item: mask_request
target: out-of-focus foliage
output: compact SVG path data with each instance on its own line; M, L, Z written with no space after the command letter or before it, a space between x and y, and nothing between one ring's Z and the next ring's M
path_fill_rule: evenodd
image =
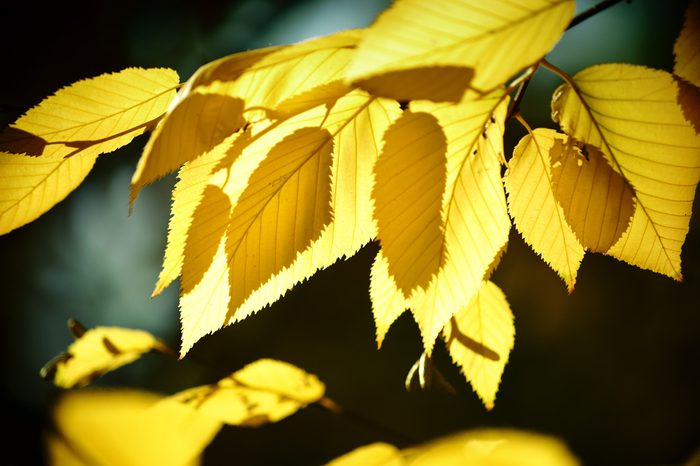
M59 355L42 369L41 374L44 378L50 378L58 387L69 388L80 387L88 384L98 377L136 360L146 353L152 351L157 351L168 354L172 354L172 350L148 332L141 330L116 327L98 327L86 329L76 321L70 320L69 327L77 339L69 346L68 351Z
M577 466L581 464L561 441L550 436L532 432L504 429L484 429L464 432L441 438L425 444L400 450L388 444L377 443L361 447L328 463L328 466L358 466L362 465L381 466L418 466L441 465L500 466L527 466L531 465L550 466Z

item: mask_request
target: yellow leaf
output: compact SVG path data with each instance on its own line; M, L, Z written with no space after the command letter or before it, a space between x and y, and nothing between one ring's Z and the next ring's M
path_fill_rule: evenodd
M450 465L466 464L477 466L526 466L530 465L547 466L578 466L579 463L562 441L553 437L533 432L505 429L479 429L444 437L414 449L405 450L409 466Z
M471 301L478 291L492 263L507 242L510 226L500 172L500 162L503 158L503 132L507 100L501 91L475 100L469 99L458 105L435 104L428 102L411 102L411 111L431 113L441 125L448 142L446 182L441 209L443 238L440 253L440 270L425 290L419 287L408 297L407 302L420 329L426 351L430 353L435 339L452 315ZM379 343L393 321L402 311L405 304L396 294L401 293L392 277L384 272L389 270L382 266L383 254L377 257L372 272L370 288ZM390 305L389 310L380 309L380 305Z
M157 68L151 69L129 68L116 73L104 74L94 78L80 81L61 89L22 116L0 135L0 150L10 153L67 157L78 154L93 155L112 151L126 144L152 126L165 112L175 95L175 90L179 83L179 77L174 70Z
M326 466L403 466L407 465L399 449L390 444L377 442L357 448L329 462Z
M231 54L205 64L198 68L194 74L189 78L183 86L170 107L171 110L196 89L201 86L208 86L217 81L222 82L232 82L239 78L242 74L253 66L263 58L269 54L285 47L286 46L273 46Z
M563 130L578 140L600 148L610 165L630 183L636 194L636 208L630 226L622 237L607 253L628 263L666 275L677 280L681 279L680 250L687 234L695 191L700 177L700 137L685 119L676 101L678 89L673 77L667 72L632 65L609 64L589 67L573 77L573 87L567 83L555 92L552 104L554 120L559 122Z
M381 135L400 111L396 103L372 98L358 90L338 99L329 113L323 105L279 123L269 124L262 122L252 125L253 132L239 156L228 166L224 166L212 177L220 180L209 184L219 185L229 196L233 204L238 204L242 194L246 190L253 171L263 164L263 160L274 146L279 152L284 146L279 143L301 129L306 128L297 143L322 135L334 149L330 163L330 172L314 181L330 191L331 219L316 237L311 230L312 239L304 248L299 250L305 243L297 238L297 245L290 237L285 238L286 257L285 261L255 263L243 274L231 272L240 269L245 262L232 262L233 249L228 248L228 234L220 240L210 267L204 273L198 285L180 297L180 307L183 326L182 355L202 336L244 318L278 299L295 284L310 277L319 269L327 267L343 256L350 256L376 235L376 226L372 218L371 189L372 170L377 154ZM291 215L297 207L301 209L300 216L313 214L313 210L304 204L290 205L286 215ZM263 256L269 257L273 250L266 245L261 249ZM238 256L250 262L255 256L245 256L239 246ZM321 160L321 151L314 155L310 152L311 160ZM258 269L270 271L266 277L258 273ZM293 250L290 264L285 262ZM357 134L367 135L357 139ZM305 187L311 191L312 184ZM229 177L228 172L237 174Z
M552 165L552 183L555 196L562 208L568 223L584 248L596 252L606 252L622 235L627 228L634 211L633 191L625 179L610 167L599 150L593 146L584 146L585 157L570 139L566 144L562 140L556 139L550 153Z
M299 94L295 94L279 103L273 113L276 117L287 117L301 113L307 110L320 105L325 105L329 110L336 103L339 98L350 92L351 88L341 80L337 80L322 84Z
M204 448L211 442L221 427L221 423L193 411L187 407L174 403L161 403L162 396L152 393L133 390L90 390L69 391L63 394L53 408L53 419L57 434L49 443L49 456L52 464L65 464L60 461L66 457L65 449L70 451L76 464L109 466L120 464L137 466L158 464L179 465L197 465Z
M674 67L674 73L689 82L696 86L700 86L700 2L693 0L689 4L685 13L685 20L680 33L674 45L674 54L675 58Z
M291 117L291 111L301 112L309 109L313 102L304 102L311 92L317 92L322 86L341 79L351 59L360 36L360 32L356 30L348 30L302 42L273 50L252 64L234 80L214 81L208 86L219 94L243 99L245 103L246 118L247 122L255 122L266 117ZM336 96L344 90L331 87L330 96ZM282 113L277 113L277 108L280 104L284 107ZM321 103L316 96L311 99Z
M201 86L186 97L159 123L145 147L132 178L130 202L132 205L140 190L146 185L174 171L184 163L192 160L211 150L226 138L240 129L245 123L243 116L243 100L212 92Z
M515 331L512 312L504 294L494 282L488 281L483 284L476 297L466 306L457 312L443 330L443 335L449 352L454 362L461 367L463 373L487 408L492 410L502 374L514 344Z
M550 129L539 128L521 139L515 148L504 181L508 196L509 209L515 225L523 238L565 282L569 293L573 291L577 273L585 251L567 221L564 212L553 191L550 153L557 140L564 141L567 136Z
M393 323L405 310L409 308L409 300L405 297L403 292L398 288L390 273L388 260L384 256L381 249L375 257L371 270L370 277L370 297L372 305L372 311L375 324L376 339L378 347L382 346L385 337L389 329Z
M346 466L366 464L373 466L430 466L434 465L505 466L579 466L579 462L562 441L554 437L534 432L510 429L476 429L441 437L433 441L400 450L388 444L376 443L358 448L330 462L327 466Z
M231 149L233 144L242 133L237 133L218 145L210 151L198 158L183 165L178 175L178 181L173 189L172 198L171 215L168 228L167 245L163 265L152 297L158 295L173 281L181 274L187 240L195 214L199 209L208 208L201 205L205 190L210 186L209 182L212 174ZM211 219L226 225L228 220L228 211L223 219ZM218 237L214 242L218 244ZM198 217L202 216L201 212Z
M325 388L318 378L288 363L270 359L262 359L250 364L215 384L192 388L174 395L165 401L175 401L189 405L202 414L220 422L233 425L256 426L270 422L276 422L292 414L308 404L316 402L324 396Z
M97 154L78 154L68 158L49 156L39 158L23 155L4 153L0 152L0 221L0 234L5 234L34 220L61 201L82 182L91 170L97 158Z
M148 332L142 330L117 327L97 327L85 330L77 323L70 321L72 327L77 325L81 330L77 338L68 348L67 352L60 355L42 369L42 376L53 378L55 385L65 388L81 387L88 384L98 377L106 373L137 360L145 353L152 351L159 351L165 353L171 353L170 349Z
M453 0L430 3L420 0L400 0L382 14L368 30L361 41L351 67L346 76L353 83L376 94L403 100L425 99L458 102L468 86L484 93L498 88L516 73L539 60L554 46L572 18L575 7L573 0L531 0L514 3L507 0L485 2L478 0Z
M226 233L227 239L226 248L229 259L231 296L233 307L242 304L249 294L266 281L276 272L290 265L298 253L304 250L319 237L322 231L331 221L330 189L332 154L333 150L332 135L325 129L306 127L297 130L275 145L249 179L247 187L236 201Z
M428 113L418 113L406 112L385 132L383 149L375 167L375 183L373 191L375 202L375 216L378 226L378 236L384 257L388 260L389 271L397 285L407 297L417 287L425 288L438 271L440 265L444 234L442 230L441 207L446 178L446 161L447 141L437 119Z

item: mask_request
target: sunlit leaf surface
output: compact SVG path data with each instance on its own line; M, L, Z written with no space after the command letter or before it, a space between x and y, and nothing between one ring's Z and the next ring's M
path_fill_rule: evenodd
M700 137L686 119L676 101L678 89L673 77L667 72L632 65L610 64L589 67L573 77L574 88L567 84L561 87L554 94L552 105L554 119L559 122L563 130L575 138L599 148L611 166L627 180L635 191L636 207L630 226L622 237L607 253L631 264L681 280L681 251L688 229L696 187L700 178Z

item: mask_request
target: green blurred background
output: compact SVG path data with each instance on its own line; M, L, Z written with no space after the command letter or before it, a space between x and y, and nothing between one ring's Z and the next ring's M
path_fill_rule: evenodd
M318 375L327 385L328 395L357 416L339 418L319 408L309 408L277 424L255 429L225 427L205 453L205 464L282 465L317 465L357 446L374 441L389 441L401 446L457 431L484 426L501 426L532 430L560 437L585 464L634 465L682 464L700 445L700 308L700 223L697 203L683 252L684 282L679 283L601 255L588 255L582 263L575 292L568 296L562 282L512 231L509 249L493 278L505 292L515 313L516 343L505 371L494 410L487 412L439 344L434 359L458 393L452 396L435 390L405 392L403 378L422 350L416 325L407 313L392 327L381 350L376 349L368 292L369 270L378 246L370 244L354 257L321 272L257 315L200 341L182 362L152 355L98 380L97 385L141 387L167 393L215 380L259 357L284 359ZM117 325L147 329L177 348L179 340L176 284L154 300L149 299L164 249L173 175L143 190L132 216L128 215L129 180L146 138L142 136L127 147L102 157L85 182L62 203L33 223L0 238L0 371L3 406L0 412L0 464L42 464L41 432L47 425L50 402L58 392L38 376L39 368L71 342L65 321L73 316L88 326ZM341 29L366 26L389 3L384 0L225 1L83 2L15 3L12 15L6 11L0 34L3 46L0 124L6 125L56 89L80 79L133 66L176 68L184 81L201 64L229 53L272 44L287 43ZM572 29L548 58L571 74L596 62L628 62L671 70L673 43L682 24L685 1L636 0L619 4ZM531 126L549 126L549 97L559 78L539 70L526 95L522 111ZM513 122L507 133L507 147L511 149L523 131ZM597 2L579 1L578 12Z

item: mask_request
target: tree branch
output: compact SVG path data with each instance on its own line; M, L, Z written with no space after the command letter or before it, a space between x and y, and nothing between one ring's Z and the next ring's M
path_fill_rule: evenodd
M574 17L568 26L566 30L570 29L593 16L618 3L623 0L605 0L600 3L596 5ZM631 0L627 0L628 2Z

